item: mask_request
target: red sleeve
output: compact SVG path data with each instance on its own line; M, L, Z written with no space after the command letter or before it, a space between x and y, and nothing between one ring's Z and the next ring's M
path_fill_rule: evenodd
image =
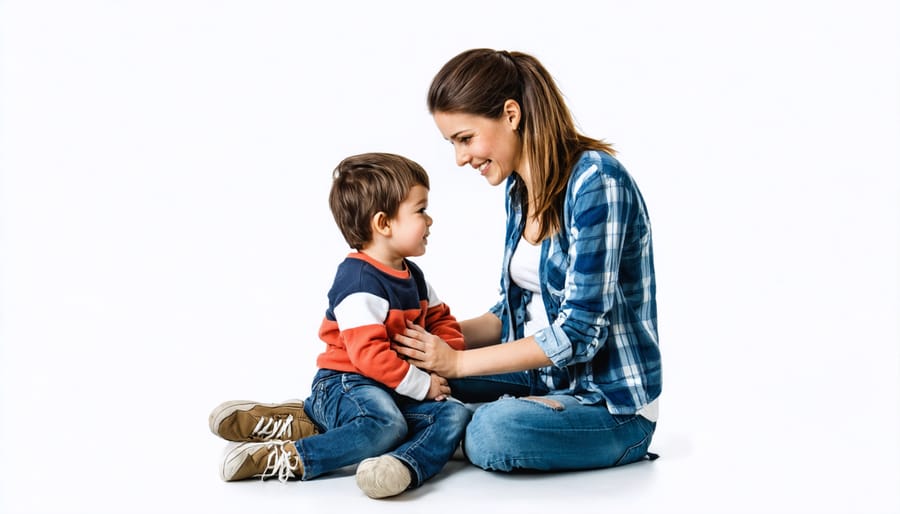
M465 350L466 347L459 323L450 311L449 307L444 302L427 308L425 319L425 329L429 332L440 337L452 347L457 350Z

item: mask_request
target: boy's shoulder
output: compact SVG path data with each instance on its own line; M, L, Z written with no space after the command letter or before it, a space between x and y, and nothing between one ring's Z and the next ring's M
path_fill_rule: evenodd
M343 261L338 264L336 274L336 280L341 281L345 281L349 279L358 279L363 276L370 275L378 276L378 269L364 259L359 258L356 254L352 253L345 257Z
M372 265L364 260L348 256L339 263L329 292L329 297L332 303L338 303L346 296L358 293L366 293L385 298L387 287L381 273Z
M378 289L392 286L407 279L406 272L395 271L365 255L359 252L349 254L338 266L334 282L342 283L351 287L359 287L366 289L378 283ZM413 263L407 261L411 276L418 278L422 276L421 270Z

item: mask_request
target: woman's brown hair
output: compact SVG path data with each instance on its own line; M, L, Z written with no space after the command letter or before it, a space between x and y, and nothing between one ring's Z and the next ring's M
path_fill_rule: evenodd
M430 113L463 113L497 119L503 116L505 101L512 99L519 103L522 117L519 128L524 154L530 163L533 182L530 195L534 200L533 212L540 222L539 239L543 239L559 230L564 196L572 167L581 152L588 150L599 150L613 155L614 151L609 143L582 135L578 131L562 95L550 74L536 58L525 53L480 49L472 49L461 53L446 63L433 79L428 93L427 104ZM528 212L528 195L520 194L519 199L524 212Z

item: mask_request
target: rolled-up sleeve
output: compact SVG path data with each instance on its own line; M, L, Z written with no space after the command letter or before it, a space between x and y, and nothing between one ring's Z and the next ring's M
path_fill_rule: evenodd
M535 334L535 339L550 360L559 367L592 360L605 344L610 330L608 316L616 301L619 280L618 273L623 248L625 220L632 201L632 194L613 173L601 173L596 163L580 174L572 184L566 207L568 249L566 270L558 270L558 280L564 281L558 314L551 325Z

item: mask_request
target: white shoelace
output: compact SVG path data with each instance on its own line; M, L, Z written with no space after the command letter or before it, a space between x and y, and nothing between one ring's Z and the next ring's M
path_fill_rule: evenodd
M251 436L263 439L276 439L291 440L292 432L292 423L294 419L293 415L289 415L283 419L278 419L265 416L261 417L253 431L251 432Z
M278 441L266 444L272 448L268 455L266 468L259 476L263 479L276 476L282 483L287 482L288 479L297 477L292 471L300 465L299 456L293 455L284 448L285 441Z

